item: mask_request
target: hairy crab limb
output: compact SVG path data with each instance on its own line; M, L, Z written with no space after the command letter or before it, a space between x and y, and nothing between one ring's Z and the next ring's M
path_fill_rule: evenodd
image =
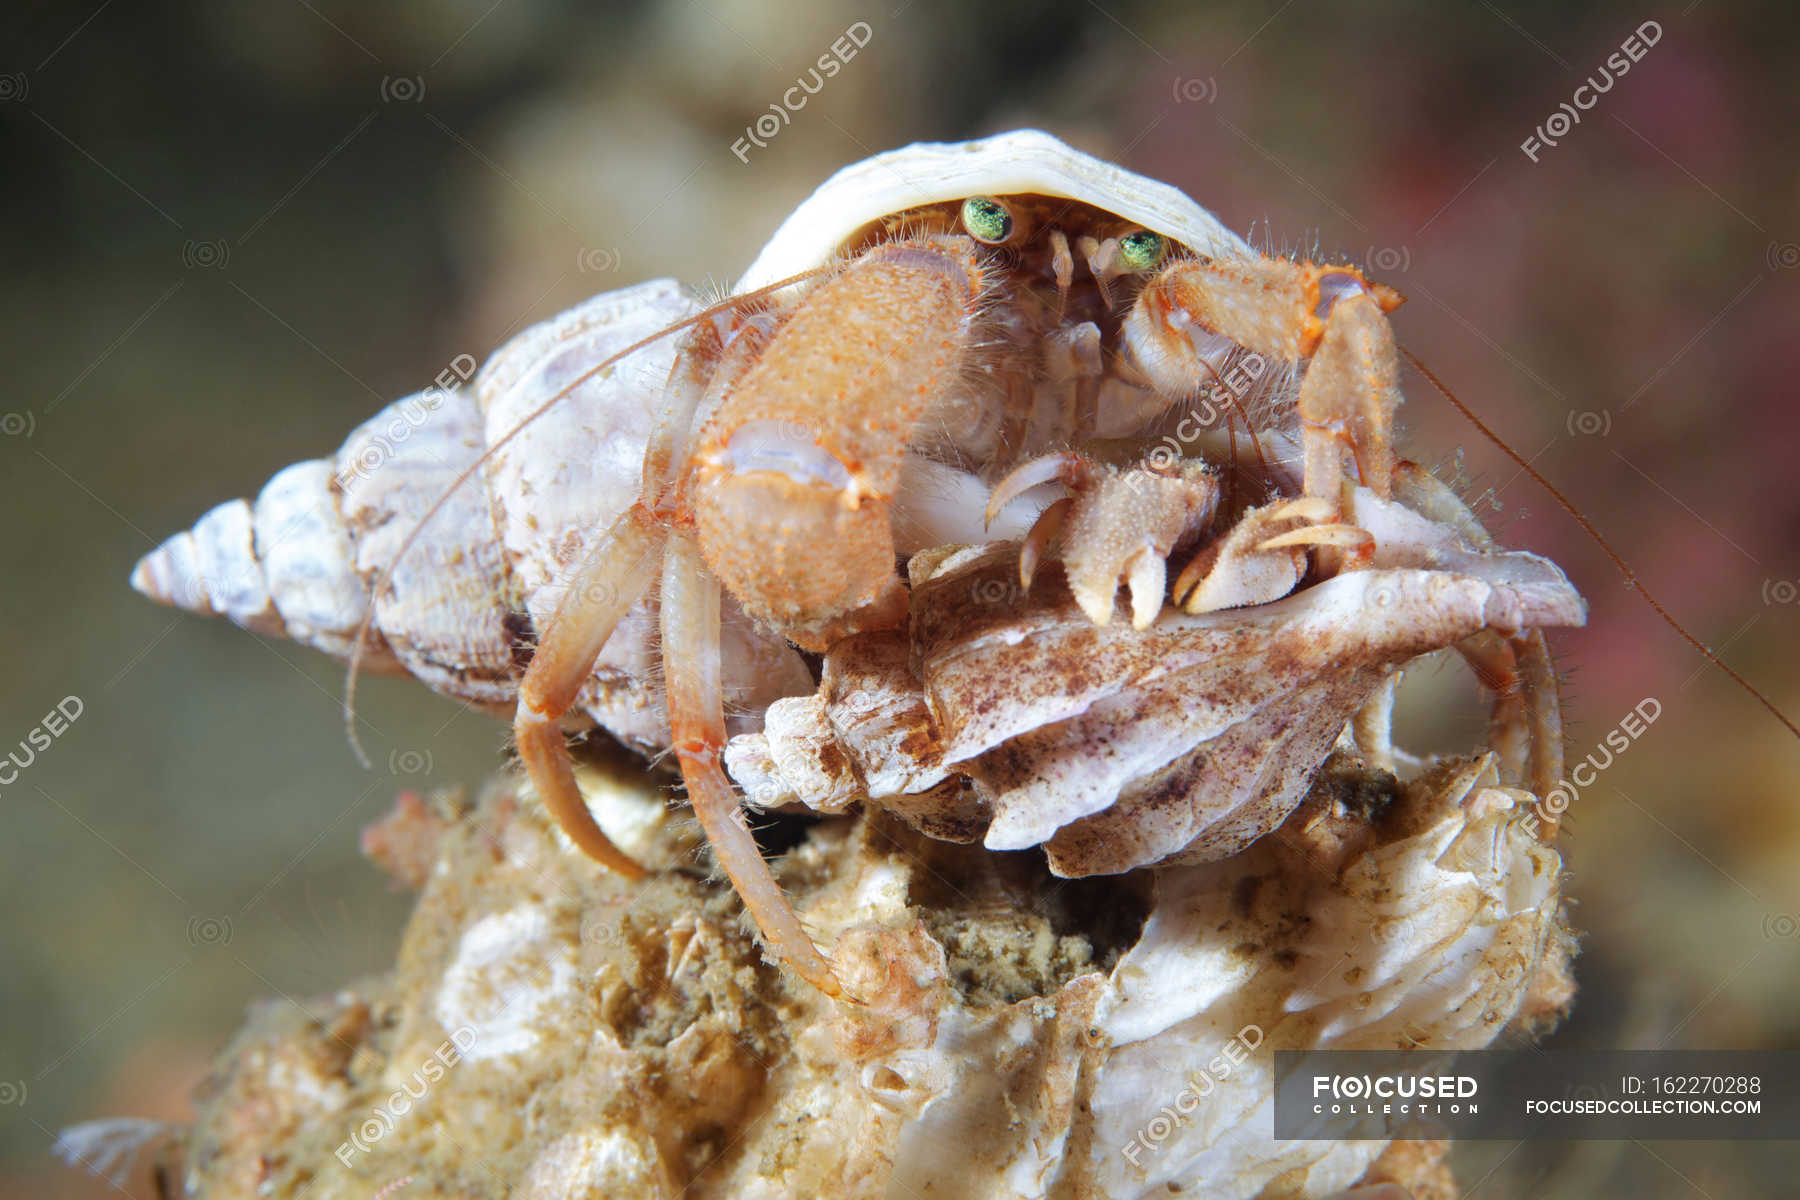
M668 537L666 524L643 500L660 501L677 468L687 432L716 377L729 378L736 359L726 360L724 341L716 325L704 325L684 339L683 352L672 367L659 418L643 444L638 496L591 547L567 580L521 685L514 721L515 745L537 792L560 827L583 852L608 867L635 879L643 869L618 849L595 822L577 784L561 727L617 627L658 578ZM734 342L739 355L749 353L759 339L741 336Z
M665 671L673 744L688 791L688 798L716 856L776 958L827 995L839 996L841 989L829 965L802 928L793 909L781 893L749 829L737 796L721 765L725 735L719 673L720 591L688 535L672 537L667 548L662 591Z
M520 686L514 725L515 743L536 791L559 825L586 855L634 879L642 874L642 868L617 848L596 823L575 781L560 720L570 710L609 637L655 577L667 535L646 510L636 504L616 521L581 563L549 624Z
M1306 572L1306 555L1301 547L1278 540L1297 530L1316 530L1329 518L1331 507L1317 498L1304 498L1251 509L1221 538L1207 546L1189 562L1177 578L1172 599L1191 615L1270 602L1292 592Z
M721 687L721 585L755 617L797 643L822 649L850 631L904 624L906 594L897 577L889 507L915 427L956 383L985 283L968 238L936 237L889 243L862 253L784 313L728 318L695 329L672 371L662 418L646 445L639 499L579 568L524 681L515 728L522 756L556 818L585 851L616 869L633 870L594 824L577 791L558 725L616 626L662 567L659 614L670 737L697 817L775 958L830 995L840 991L827 962L806 936L763 861L718 759L726 738Z
M1402 301L1395 291L1365 281L1359 272L1311 268L1311 280L1325 324L1302 381L1299 399L1307 492L1315 496L1343 495L1343 515L1354 516L1347 495L1357 481L1384 498L1390 494L1393 451L1389 438L1400 399L1398 349L1386 315Z
M688 488L699 546L709 568L747 610L805 648L822 650L838 637L861 628L891 627L904 621L905 592L897 576L890 504L899 485L906 447L934 406L957 388L986 283L972 240L942 235L874 246L813 290L780 329L764 354L710 415L698 436Z
M1559 683L1543 632L1532 629L1514 638L1491 632L1461 642L1456 649L1495 698L1489 722L1489 742L1499 757L1503 779L1519 781L1542 798L1562 782L1563 730L1558 699ZM1546 835L1554 834L1559 813L1551 813L1546 820Z
M1261 258L1176 261L1146 284L1126 324L1126 338L1138 363L1161 393L1189 396L1210 378L1217 377L1229 357L1248 353L1302 370L1298 399L1306 495L1329 501L1344 520L1352 519L1349 489L1361 482L1383 498L1391 492L1391 428L1400 397L1397 348L1385 316L1404 300L1394 289L1368 281L1355 268Z
M1562 782L1563 740L1559 681L1546 640L1538 628L1510 633L1491 632L1458 645L1458 650L1497 695L1489 729L1509 778L1518 779L1538 795L1546 796ZM1497 553L1492 537L1456 492L1418 465L1401 458L1394 464L1394 503L1359 500L1359 512L1381 544L1377 557L1389 563L1404 562L1433 566L1459 564L1466 570L1485 562L1506 561L1516 582L1548 593L1561 573L1548 561L1526 552ZM1547 822L1546 835L1555 833L1555 816Z
M1066 575L1082 610L1099 626L1109 623L1121 582L1128 588L1134 628L1147 628L1161 611L1166 589L1166 563L1170 554L1195 542L1210 526L1221 496L1218 482L1204 462L1179 462L1169 466L1113 467L1073 453L1047 456L1022 465L996 486L986 510L990 521L1010 502L1037 485L1053 482L1064 484L1072 494L1047 506L1027 537L1020 555L1020 583L1028 589L1045 546L1060 534Z

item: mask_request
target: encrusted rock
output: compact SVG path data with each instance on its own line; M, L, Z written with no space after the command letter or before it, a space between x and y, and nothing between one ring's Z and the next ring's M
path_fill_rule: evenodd
M1056 879L1036 853L998 853L928 838L876 808L811 824L781 862L781 880L856 1001L838 1004L764 963L728 886L707 877L696 832L634 768L590 768L582 779L597 817L654 874L630 885L588 863L505 778L447 822L388 823L385 852L412 827L437 850L393 973L306 1003L264 1005L221 1058L186 1146L184 1196L347 1197L459 1197L721 1198L947 1196L978 1198L1327 1197L1347 1188L1403 1182L1420 1197L1452 1197L1437 1151L1359 1142L1274 1142L1269 1135L1274 1049L1485 1046L1507 1025L1554 1014L1570 944L1560 913L1559 861L1521 818L1525 794L1497 786L1492 758L1447 762L1407 784L1341 753L1277 834L1225 861L1087 880Z

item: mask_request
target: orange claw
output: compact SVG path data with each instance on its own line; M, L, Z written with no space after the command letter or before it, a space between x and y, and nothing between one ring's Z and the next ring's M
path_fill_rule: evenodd
M643 867L617 847L594 820L576 781L561 729L553 721L543 720L529 724L522 720L515 723L515 745L536 791L555 821L583 853L630 880L640 880L646 873Z
M1043 552L1062 530L1075 503L1073 497L1063 497L1049 504L1037 518L1021 546L1019 561L1019 578L1021 587L1029 591Z

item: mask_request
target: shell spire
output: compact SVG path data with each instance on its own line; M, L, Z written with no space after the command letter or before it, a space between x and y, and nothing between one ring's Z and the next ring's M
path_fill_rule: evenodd
M254 502L238 498L215 507L188 530L177 534L138 561L130 584L150 599L201 615L222 616L253 632L290 638L342 658L347 653L366 609L366 588L354 567L352 539L339 510L332 462L313 460L294 464L273 476Z
M224 616L256 632L283 633L279 615L271 602L264 577L255 556L250 505L241 499L219 504L189 530L178 533L138 560L130 579L133 588L150 599L197 614Z

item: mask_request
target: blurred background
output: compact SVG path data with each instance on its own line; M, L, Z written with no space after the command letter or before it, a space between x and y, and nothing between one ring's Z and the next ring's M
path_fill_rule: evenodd
M953 140L1030 124L1183 189L1261 245L1357 262L1411 297L1395 319L1400 338L1595 522L1672 612L1790 713L1800 712L1800 405L1799 94L1800 10L1713 0L1666 6L1543 3L954 3L949 0L575 4L574 0L272 0L257 4L19 2L0 13L0 329L6 371L0 395L0 748L15 750L59 703L80 715L0 796L0 1195L109 1195L47 1156L59 1126L103 1115L180 1119L207 1062L257 1000L296 1005L389 962L410 901L357 856L357 834L403 791L478 781L501 760L505 729L405 681L371 680L362 693L374 772L355 765L337 715L342 670L314 652L152 606L125 585L137 557L223 499L252 495L284 464L329 453L376 408L588 295L658 275L727 284L790 208L837 166L915 140ZM1572 763L1648 697L1661 715L1574 803L1566 845L1583 944L1580 1002L1557 1045L1800 1048L1800 743L1659 621L1571 519L1412 375L1405 418L1411 455L1459 478L1505 540L1557 558L1592 601L1591 627L1552 638L1567 673ZM1791 1195L1792 1143L1459 1146L1463 1185L1475 1197L1738 1197ZM1429 675L1415 745L1470 746L1486 701L1453 663ZM747 132L857 21L867 45L759 147ZM1649 50L1569 129L1551 114L1635 32Z

